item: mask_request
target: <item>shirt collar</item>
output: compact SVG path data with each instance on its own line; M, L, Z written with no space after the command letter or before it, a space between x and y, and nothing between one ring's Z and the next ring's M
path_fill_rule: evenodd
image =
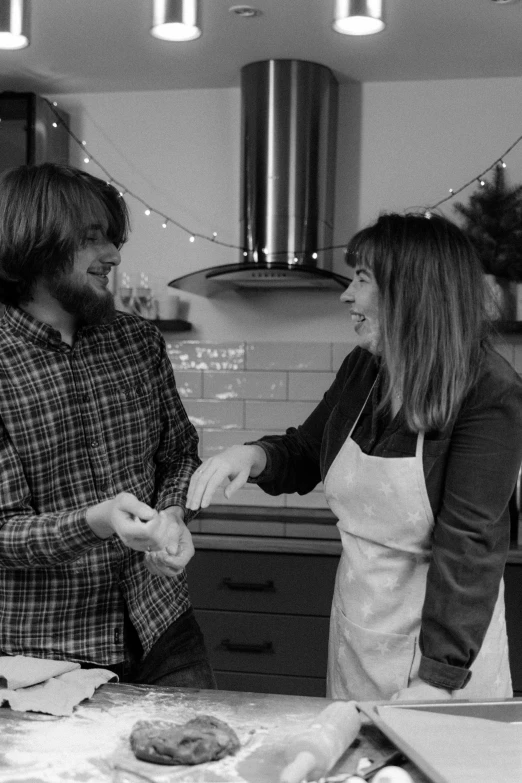
M59 331L53 327L36 319L19 307L7 306L5 310L4 321L12 330L26 340L51 348L63 351L70 350L70 346L63 342Z

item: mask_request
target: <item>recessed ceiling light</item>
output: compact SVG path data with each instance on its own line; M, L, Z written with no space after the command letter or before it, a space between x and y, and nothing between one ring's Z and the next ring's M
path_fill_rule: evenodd
M245 5L234 5L229 8L230 12L242 17L250 18L262 15L261 14L261 11L253 7Z

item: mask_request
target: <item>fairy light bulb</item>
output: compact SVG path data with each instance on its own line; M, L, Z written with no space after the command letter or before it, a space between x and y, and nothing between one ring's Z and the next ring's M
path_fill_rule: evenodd
M148 208L147 207L144 211L144 213L147 217L148 216L151 214L151 210Z
M88 163L90 162L90 158L88 157L86 157L83 159L84 163Z
M166 229L167 227L167 221L164 221L162 224L162 228Z
M193 243L195 242L195 236L193 235L191 235L189 241Z
M312 257L314 260L318 258L318 256L317 252L314 252L312 255Z

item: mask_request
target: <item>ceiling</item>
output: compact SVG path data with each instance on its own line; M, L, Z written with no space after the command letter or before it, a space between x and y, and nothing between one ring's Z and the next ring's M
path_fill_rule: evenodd
M229 11L235 0L201 0L203 35L194 42L168 43L149 36L152 0L32 0L31 46L21 51L0 51L0 89L46 93L102 92L237 87L241 67L250 62L275 58L302 59L321 63L331 68L341 83L353 80L363 82L522 76L522 0L384 0L387 23L385 31L370 37L342 36L331 29L334 0L253 0L247 3L262 12L257 18L243 18Z

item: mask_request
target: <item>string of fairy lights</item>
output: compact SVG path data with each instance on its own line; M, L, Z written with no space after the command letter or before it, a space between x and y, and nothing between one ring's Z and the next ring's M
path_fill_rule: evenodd
M138 202L144 209L145 216L155 215L159 217L162 229L166 229L171 224L187 234L190 242L193 243L198 239L228 248L243 252L243 256L247 257L248 253L242 246L220 240L216 231L209 235L192 230L177 220L152 206L138 194L128 188L111 175L104 165L87 149L87 142L79 138L69 127L59 113L57 102L44 99L52 111L56 119L52 124L54 128L61 124L76 144L82 149L84 164L94 163L107 178L107 182L117 188L122 197L127 196ZM522 134L497 158L484 170L456 189L450 187L447 195L432 205L421 209L428 218L442 205L452 199L475 182L481 187L485 187L487 174L498 166L506 167L505 158L522 140ZM311 255L315 260L320 252L346 248L346 243L336 245L331 245L319 248ZM278 255L278 252L270 251L270 256ZM288 251L279 251L286 256Z

